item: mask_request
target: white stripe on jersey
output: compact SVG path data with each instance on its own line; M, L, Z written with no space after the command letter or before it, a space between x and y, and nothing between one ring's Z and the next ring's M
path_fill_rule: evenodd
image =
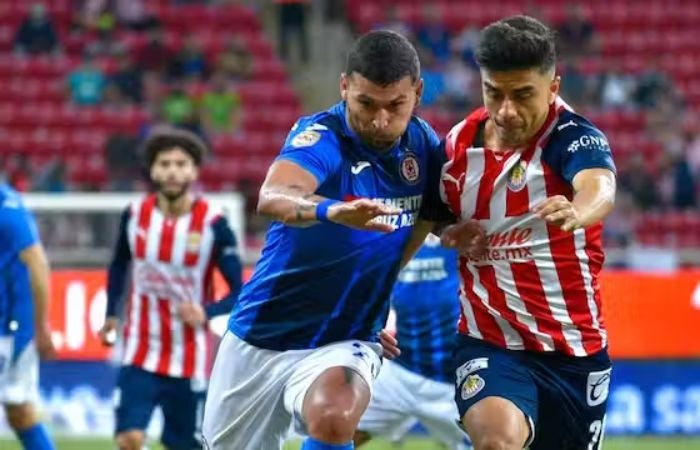
M601 338L603 347L607 346L607 333L601 326L599 319L599 311L594 296L593 279L589 265L589 258L585 250L586 242L585 230L577 230L577 233L574 233L576 248L576 255L578 257L587 297L588 305L592 319L592 325L598 332Z

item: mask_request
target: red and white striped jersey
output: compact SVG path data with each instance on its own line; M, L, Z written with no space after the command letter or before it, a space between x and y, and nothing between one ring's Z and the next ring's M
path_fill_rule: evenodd
M222 215L201 198L196 199L189 214L175 218L166 216L156 207L156 195L151 195L131 205L126 231L132 262L132 287L127 308L124 330L124 342L123 363L139 367L147 371L169 376L205 379L210 355L208 329L206 324L196 328L183 323L177 312L178 305L184 302L194 302L204 305L213 300L213 254L215 239L212 223Z
M443 200L458 218L476 220L487 230L487 252L477 260L460 257L462 315L459 324L459 332L508 349L545 352L554 351L577 356L591 355L607 345L598 280L604 257L601 244L602 223L570 233L564 232L534 215L531 209L554 194L573 198L572 178L580 170L599 167L615 171L608 142L601 132L559 100L552 107L544 125L528 147L515 151L497 153L484 147L482 132L489 113L483 108L478 109L451 130L445 143L448 160L442 169L441 194Z

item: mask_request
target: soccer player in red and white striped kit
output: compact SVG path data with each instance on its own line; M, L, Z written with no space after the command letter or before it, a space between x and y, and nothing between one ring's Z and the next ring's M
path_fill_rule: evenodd
M161 441L168 450L189 450L202 447L200 432L208 373L210 350L207 322L209 318L228 313L241 287L241 268L235 237L225 217L203 197L195 195L189 187L196 179L206 148L202 140L189 132L168 128L152 134L144 145L144 155L156 191L129 205L123 213L113 260L109 268L107 318L100 334L105 344L112 344L127 283L127 271L131 267L131 287L124 316L122 365L118 378L116 396L116 442L120 450L140 450L144 443L144 433L155 407L160 406L165 417ZM229 293L217 302L213 297L213 272L217 267L229 286Z

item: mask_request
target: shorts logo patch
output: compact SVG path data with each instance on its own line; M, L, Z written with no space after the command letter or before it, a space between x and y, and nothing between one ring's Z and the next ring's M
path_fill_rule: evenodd
M488 358L484 357L482 358L476 358L469 361L457 368L455 377L457 386L461 384L464 379L475 371L488 368Z
M309 130L305 130L297 135L292 139L291 144L294 147L307 147L311 146L315 144L320 140L321 134L317 131Z
M462 385L461 392L461 396L463 400L467 400L473 397L483 389L485 385L485 380L476 374L473 374L468 376Z
M607 399L609 394L610 378L612 369L607 369L607 370L589 373L587 382L586 395L586 399L588 406L597 406L603 404Z

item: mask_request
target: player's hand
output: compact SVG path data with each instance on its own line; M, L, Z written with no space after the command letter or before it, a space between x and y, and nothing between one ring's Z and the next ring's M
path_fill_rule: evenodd
M117 336L118 318L114 317L108 317L105 321L103 326L98 333L98 334L103 345L108 346L112 346L115 344Z
M54 359L56 352L51 336L51 331L47 325L37 329L35 333L35 344L39 355L42 360Z
M384 358L391 360L396 358L396 357L400 356L401 352L398 346L398 341L390 332L385 329L382 329L379 334L380 344L382 345Z
M467 255L473 258L477 258L483 254L486 249L487 239L486 231L476 220L467 220L449 226L444 229L441 234L441 242L444 247L457 249L462 254Z
M564 231L572 231L581 227L581 221L578 212L572 203L565 197L560 195L547 198L547 199L533 208L533 212L539 217L547 222L558 226Z
M357 199L346 202L340 202L329 207L327 214L328 219L332 222L363 230L386 232L391 232L396 229L393 225L373 220L380 216L397 215L401 213L400 209L394 208L379 202L368 199Z
M199 303L191 302L187 301L182 303L178 307L178 313L181 319L188 325L192 327L198 327L204 324L207 319L206 314L203 308Z

